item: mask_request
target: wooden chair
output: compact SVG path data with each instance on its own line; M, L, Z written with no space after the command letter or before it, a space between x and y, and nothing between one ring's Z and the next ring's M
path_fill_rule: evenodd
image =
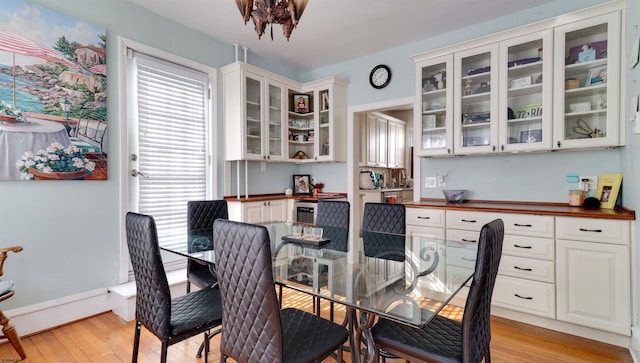
M491 338L490 321L491 300L502 252L504 227L502 219L497 219L481 227L475 270L463 314L462 322L437 315L423 328L419 329L381 318L371 330L376 349L376 357L399 357L412 362L461 363L479 363L484 359L485 363L490 363L490 342Z
M0 309L0 324L2 327L2 331L3 335L0 338L7 338L22 360L26 358L26 354L22 346L20 338L14 326L9 322L9 318L6 317ZM13 285L14 287L13 281L2 281L0 284L0 302L7 300L14 295ZM24 249L20 246L11 247L0 249L0 276L3 276L3 265L8 256L7 252L12 251L10 252L18 253Z
M225 362L227 358L244 363L279 362L319 362L328 357L348 340L348 332L346 328L315 315L301 310L290 308L281 310L275 291L269 235L266 227L219 219L214 222L215 255L224 316L220 346L221 362ZM339 351L338 361L342 363L342 355Z

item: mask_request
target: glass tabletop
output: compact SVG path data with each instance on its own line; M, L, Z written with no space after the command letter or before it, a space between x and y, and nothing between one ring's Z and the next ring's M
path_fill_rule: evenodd
M267 228L270 237L275 283L373 314L421 327L425 325L444 307L472 276L477 252L477 242L456 242L424 237L323 227L322 239L318 241L293 234L294 223L286 222L260 223ZM162 249L202 262L215 264L215 254L213 250L212 236L197 232L192 234L185 245ZM347 251L339 250L345 244L335 240L349 237L347 245L354 246Z

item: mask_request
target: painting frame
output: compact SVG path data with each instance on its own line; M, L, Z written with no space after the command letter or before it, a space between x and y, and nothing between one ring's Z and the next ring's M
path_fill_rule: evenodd
M300 196L311 196L310 174L295 174L292 176L293 182L293 195Z
M605 84L607 76L606 77L607 70L607 66L594 67L589 69L587 75L585 86L591 86L601 84Z
M599 180L598 187L596 192L596 196L600 201L600 209L615 209L620 194L622 179L622 174L617 173L615 174L604 174L600 175Z
M305 114L311 112L310 107L310 96L307 94L294 94L293 93L292 98L293 111L300 114Z
M520 132L520 137L519 142L522 143L526 143L541 142L542 140L542 130L540 129L535 129L533 130L524 130Z

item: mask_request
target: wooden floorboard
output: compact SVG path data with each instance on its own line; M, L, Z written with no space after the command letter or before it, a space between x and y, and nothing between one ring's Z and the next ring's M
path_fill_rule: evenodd
M135 323L123 321L112 313L105 313L48 331L22 338L27 357L24 363L35 362L88 363L130 362ZM497 317L492 317L492 333L491 354L493 363L535 362L600 363L616 362L625 363L633 361L627 349L545 329ZM202 335L170 346L168 352L168 362L204 362L194 357L202 340ZM139 363L159 362L160 352L160 344L156 337L143 328L141 338ZM311 297L285 289L284 307L293 307L309 310L311 306ZM8 343L0 344L0 362L13 362L20 358ZM218 346L219 336L211 340L210 362L219 362ZM462 309L449 306L444 309L442 314L458 319L462 318ZM336 320L341 321L344 312L336 305ZM329 304L325 302L322 306L324 316L328 316ZM345 354L345 361L349 362L348 354ZM386 360L390 362L402 362L398 360ZM326 361L333 362L333 358Z

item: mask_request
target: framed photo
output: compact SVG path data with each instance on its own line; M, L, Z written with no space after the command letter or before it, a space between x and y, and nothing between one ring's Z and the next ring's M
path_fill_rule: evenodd
M302 114L310 112L310 110L309 95L305 94L294 94L293 97L293 111L297 113L302 113Z
M600 208L605 209L614 209L620 192L622 179L622 174L604 174L600 176L598 186L596 194L596 197L600 199Z
M293 175L293 195L311 195L310 180L310 175Z
M436 115L424 115L422 116L423 126L422 124L423 129L432 129L436 127Z
M520 143L526 143L541 142L542 140L542 131L541 129L538 129L534 130L529 130L521 131L520 136Z
M606 83L607 67L605 66L601 66L603 67L597 67L589 69L587 76L586 82L585 86L589 86L597 84L601 84Z

